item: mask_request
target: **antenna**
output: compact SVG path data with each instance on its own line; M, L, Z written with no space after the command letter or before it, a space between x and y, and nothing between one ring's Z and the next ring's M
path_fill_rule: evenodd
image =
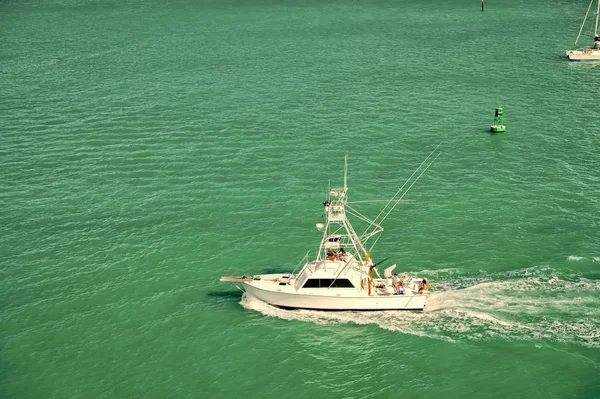
M348 160L348 156L346 153L345 158L344 175L344 190L347 190L347 172Z

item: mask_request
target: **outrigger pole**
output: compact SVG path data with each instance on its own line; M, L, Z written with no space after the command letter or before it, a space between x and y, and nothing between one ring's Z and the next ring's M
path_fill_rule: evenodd
M441 152L437 153L433 159L429 161L432 156L441 145L443 143L439 143L431 152L397 191L392 198L391 198L383 209L372 222L370 226L374 226L373 230L369 232L370 227L367 228L361 237L365 243L372 236L384 230L380 225L389 215L403 198L441 154ZM397 198L404 188L410 181L411 183L399 198ZM371 252L377 241L377 239L368 251ZM383 212L385 214L377 224L378 219ZM412 178L420 171L421 171L415 179ZM386 209L393 203L392 207L386 211ZM427 163L424 169L422 167Z

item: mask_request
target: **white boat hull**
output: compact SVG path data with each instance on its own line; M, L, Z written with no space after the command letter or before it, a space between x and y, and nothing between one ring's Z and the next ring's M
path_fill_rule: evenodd
M590 49L592 50L571 50L566 52L567 55L570 61L600 61L600 50Z
M393 295L359 295L362 293L357 290L327 290L330 292L322 294L314 293L286 292L269 290L257 287L254 282L243 282L243 286L248 294L274 306L298 309L333 310L354 310L363 311L386 310L423 310L425 306L426 294Z

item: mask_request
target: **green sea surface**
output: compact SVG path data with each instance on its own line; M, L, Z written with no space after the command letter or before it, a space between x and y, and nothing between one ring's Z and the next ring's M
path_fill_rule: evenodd
M0 398L600 398L600 63L569 63L563 51L572 48L589 1L487 1L484 13L478 1L404 0L359 1L53 0L0 1ZM397 270L429 277L431 288L426 312L326 312L278 309L243 295L234 285L219 282L219 276L291 271L319 242L326 187L342 184L344 155L349 156L349 200L388 199L439 143L442 154L385 222L372 258L399 264ZM492 135L489 131L497 105L504 108L507 133ZM365 204L358 210L374 218L378 204ZM592 32L588 23L579 42L590 45Z

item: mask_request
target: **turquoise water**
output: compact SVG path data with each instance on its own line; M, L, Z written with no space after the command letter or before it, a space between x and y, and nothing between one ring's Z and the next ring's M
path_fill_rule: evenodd
M600 143L600 63L568 63L563 51L572 48L588 1L489 1L483 14L477 1L264 2L258 1L2 1L0 10L0 398L92 398L379 397L600 398L600 163L597 153ZM375 260L391 256L401 270L428 276L433 284L425 313L284 311L244 296L232 285L218 282L219 276L292 270L321 237L313 225L320 222L326 186L342 182L344 154L349 155L350 200L388 199L439 142L442 154L385 223L385 232L372 253ZM489 134L495 106L504 106L507 134ZM379 208L366 205L360 211L374 217Z

